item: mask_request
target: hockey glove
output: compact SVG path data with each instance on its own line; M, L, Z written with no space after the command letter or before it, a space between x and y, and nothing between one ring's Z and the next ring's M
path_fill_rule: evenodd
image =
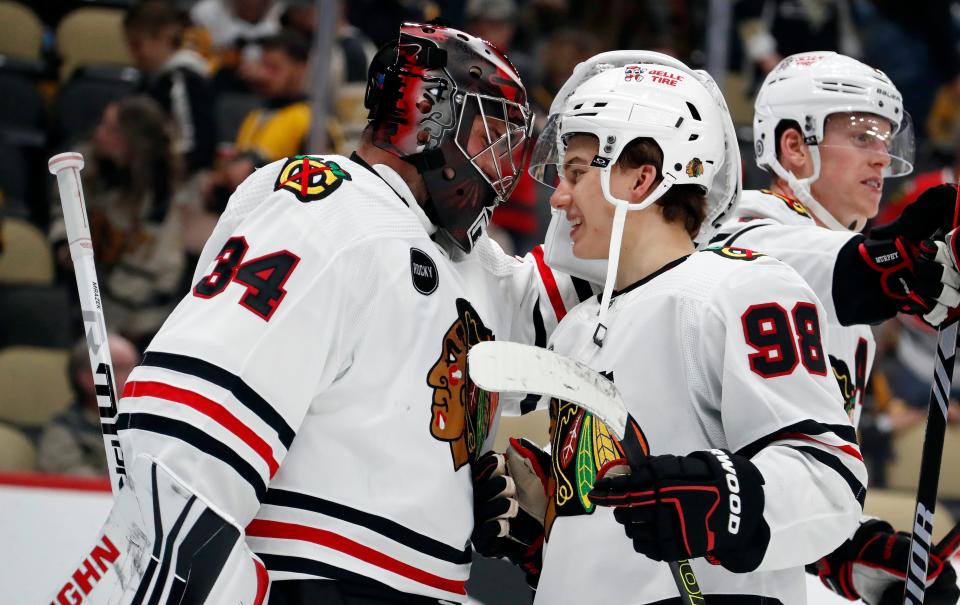
M893 317L897 312L922 315L924 320L935 326L939 325L960 302L960 278L954 248L957 243L955 231L948 234L945 242L924 240L917 247L904 237L887 240L852 238L840 251L835 269L833 293L839 320L842 325L874 323Z
M550 456L526 439L512 439L505 453L488 452L479 458L473 468L475 522L472 542L477 552L487 557L505 557L525 572L527 584L536 589L541 569L544 534L544 518L547 506L547 473L550 467Z
M893 240L901 236L917 247L923 240L932 239L937 232L948 232L960 226L960 189L957 184L943 184L928 188L912 203L906 206L898 218L888 224L874 228L870 231L870 238L880 240Z
M807 567L808 572L817 574L826 587L849 600L861 599L869 605L885 605L903 602L904 583L910 548L910 534L895 531L887 522L877 519L871 519L860 526L854 535L832 553ZM927 584L924 603L938 605L956 604L960 596L955 569L935 553L930 553Z
M627 475L600 478L588 496L596 505L616 507L614 518L622 524L636 551L658 561L675 561L704 556L734 572L747 572L756 568L764 556L769 539L769 529L763 519L764 499L762 475L749 459L722 450L715 449L682 456L664 455L646 458Z

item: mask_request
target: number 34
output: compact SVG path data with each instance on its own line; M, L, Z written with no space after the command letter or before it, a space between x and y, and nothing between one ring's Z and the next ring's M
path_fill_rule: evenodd
M216 259L217 262L211 273L202 278L193 289L193 295L202 298L212 298L223 292L231 281L238 283L246 288L246 292L239 301L241 305L266 321L270 319L287 292L283 286L301 258L285 250L242 262L249 246L243 236L229 238Z
M776 303L768 303L750 306L742 316L742 321L746 342L757 351L748 355L751 370L765 378L769 378L791 374L798 364L798 359L811 374L826 375L827 365L822 345L820 326L816 306L807 302L798 302L789 314L784 307Z

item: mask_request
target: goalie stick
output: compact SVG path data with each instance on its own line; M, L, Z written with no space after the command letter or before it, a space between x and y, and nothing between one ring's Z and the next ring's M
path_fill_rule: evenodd
M921 458L913 527L911 533L910 557L905 584L903 601L904 605L923 605L932 537L934 516L947 422L949 396L955 364L958 317L954 317L938 328L934 375L928 403L928 412ZM951 231L946 237L946 247L952 261L957 265L955 232Z
M477 386L488 391L544 395L577 404L605 424L620 441L631 465L645 457L641 444L632 431L627 431L628 415L625 404L615 384L588 366L544 348L503 341L485 341L472 346L468 353L468 374ZM692 566L688 560L668 563L683 605L701 605L705 602Z
M126 482L126 467L116 430L117 402L114 375L97 277L90 231L80 176L84 163L83 155L73 152L52 156L48 162L48 170L56 176L71 256L73 262L91 366L93 373L111 488L115 499ZM68 580L57 588L58 592L49 602L58 604L105 602L113 587L119 582L118 571L128 558L121 525L113 509L99 534L97 545L81 562Z

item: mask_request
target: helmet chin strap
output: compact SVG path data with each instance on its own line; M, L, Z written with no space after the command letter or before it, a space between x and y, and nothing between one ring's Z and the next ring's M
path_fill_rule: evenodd
M602 347L607 332L606 321L618 270L622 239L627 211L636 211L645 209L661 198L673 184L674 180L671 175L665 175L660 184L641 202L633 204L627 201L616 198L610 193L610 177L611 167L601 169L601 187L605 200L615 206L608 256L607 272L598 315L597 326L593 336L593 340L597 347Z
M819 178L821 165L819 151L816 146L808 145L812 157L814 170L812 175L799 180L794 174L783 167L778 160L774 160L770 166L773 172L787 183L794 194L814 216L818 220L829 229L837 231L849 231L858 232L862 230L866 223L866 218L858 218L854 224L848 226L841 223L812 196L811 185Z

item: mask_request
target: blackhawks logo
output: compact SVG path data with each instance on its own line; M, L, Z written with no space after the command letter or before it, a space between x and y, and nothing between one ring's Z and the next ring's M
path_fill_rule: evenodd
M325 198L338 189L344 180L352 180L352 177L335 162L323 160L312 156L303 155L292 157L285 163L278 176L275 186L276 191L283 189L289 191L295 195L300 202L305 203Z
M703 173L703 164L700 159L695 157L688 162L685 169L687 176L694 178L700 177Z
M709 251L724 257L737 260L751 261L766 255L745 248L716 246L705 249L705 251Z
M787 207L796 213L807 218L812 218L803 204L798 200L787 197L767 189L762 189L761 192L774 196L781 200Z

